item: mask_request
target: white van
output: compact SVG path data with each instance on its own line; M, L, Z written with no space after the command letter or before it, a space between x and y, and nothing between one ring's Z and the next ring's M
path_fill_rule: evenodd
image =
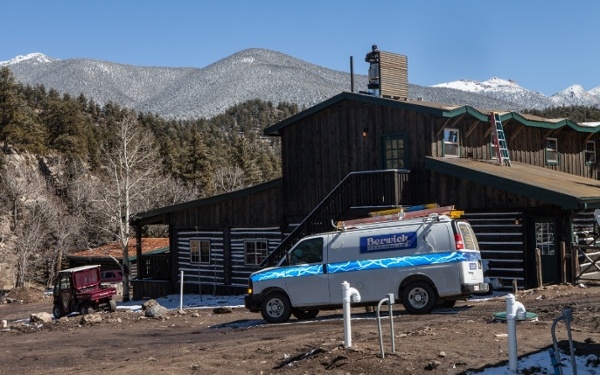
M486 293L489 287L484 281L482 262L476 237L468 222L451 218L445 215L432 215L424 218L406 219L358 226L348 229L308 236L296 243L278 266L264 269L250 275L248 293L245 297L245 307L254 313L259 311L267 322L278 323L287 321L292 314L299 319L310 319L315 317L321 309L333 309L342 307L343 298L341 285L345 280L361 294L361 305L375 305L390 293L394 293L396 300L401 301L408 312L419 314L429 313L437 306L452 307L457 299L464 299L474 293Z

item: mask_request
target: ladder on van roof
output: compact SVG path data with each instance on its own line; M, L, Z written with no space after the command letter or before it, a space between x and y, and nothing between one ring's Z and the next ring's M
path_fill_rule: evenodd
M493 146L496 152L499 164L506 166L511 166L511 163L509 154L505 135L500 117L498 113L492 112L490 115L490 122L492 127L493 141Z
M387 222L398 221L423 217L428 217L434 215L448 215L452 217L459 217L464 212L455 210L454 206L448 206L440 207L436 205L432 207L417 209L411 209L413 206L406 208L401 208L383 211L374 212L372 216L365 218L361 218L342 221L337 222L335 226L338 230L342 230L360 227L362 225L366 225Z

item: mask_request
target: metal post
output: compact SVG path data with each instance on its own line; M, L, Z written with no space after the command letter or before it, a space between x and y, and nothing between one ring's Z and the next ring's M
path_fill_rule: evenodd
M180 274L180 306L179 311L182 312L183 310L183 299L184 281L184 271L181 271Z
M378 304L376 313L377 317L378 329L378 333L380 344L380 348L381 358L384 358L384 353L382 333L381 324L380 312L381 306L384 302L388 302L389 312L390 326L390 330L392 345L392 352L395 352L395 341L393 321L393 311L392 306L395 302L393 293L389 293L387 298L382 299Z

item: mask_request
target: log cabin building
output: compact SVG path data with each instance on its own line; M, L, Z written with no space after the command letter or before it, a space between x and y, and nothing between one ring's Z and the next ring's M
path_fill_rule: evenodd
M596 152L600 131L600 124L579 124L567 119L549 119L513 112L494 112L466 106L452 106L409 99L401 91L387 96L382 83L377 94L344 92L265 129L264 135L282 138L282 178L247 189L136 214L130 222L139 237L144 225L166 224L169 228L170 248L169 256L170 274L159 279L152 273L152 259L146 260L138 247L138 278L133 281L134 299L159 296L178 291L182 271L187 292L244 293L249 273L275 263L295 241L305 235L333 229L332 222L362 216L370 210L434 202L443 205L455 205L476 230L483 258L489 266L488 277L503 281L506 288L515 282L522 289L573 278L564 253L568 253L572 244L583 240L594 227L594 210L600 207L600 185ZM536 269L536 248L541 261L542 281ZM505 140L505 147L498 147L495 139ZM500 122L501 137L495 137Z

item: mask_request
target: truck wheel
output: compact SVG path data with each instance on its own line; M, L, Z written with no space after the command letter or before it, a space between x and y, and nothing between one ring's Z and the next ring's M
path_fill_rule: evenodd
M111 299L110 301L109 299L109 306L110 312L116 312L117 310L117 306L115 301Z
M63 315L62 307L58 304L54 304L52 311L55 318L56 319L60 319Z
M80 314L83 315L90 314L94 313L94 309L88 304L82 304L79 309Z
M292 313L297 319L302 320L309 320L314 318L318 315L319 311L318 309L304 309L294 308L293 310L292 308Z
M262 301L261 306L261 314L264 319L269 323L282 323L288 321L291 315L291 305L287 296L280 292L275 292L270 294Z
M426 314L431 312L436 305L436 296L432 287L427 283L423 281L417 281L411 283L404 289L402 301L403 305L408 312L415 314Z

